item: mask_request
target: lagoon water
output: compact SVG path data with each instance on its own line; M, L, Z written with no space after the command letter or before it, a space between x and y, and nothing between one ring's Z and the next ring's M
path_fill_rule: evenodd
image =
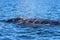
M60 18L60 0L0 0L0 20L7 20L10 19L19 17L26 18L39 18L53 20L58 20L59 22ZM47 25L42 25L37 27L29 26L23 26L25 25L22 26L15 23L8 23L2 22L0 21L0 40L60 40L60 26L56 25L58 26L54 25L49 25L51 26Z

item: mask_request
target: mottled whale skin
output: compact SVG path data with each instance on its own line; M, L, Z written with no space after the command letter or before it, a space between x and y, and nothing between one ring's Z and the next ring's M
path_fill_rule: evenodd
M16 22L20 24L29 25L39 24L43 24L54 25L60 25L60 21L51 20L38 18L14 18L12 19L6 20L6 22L11 23L12 22Z

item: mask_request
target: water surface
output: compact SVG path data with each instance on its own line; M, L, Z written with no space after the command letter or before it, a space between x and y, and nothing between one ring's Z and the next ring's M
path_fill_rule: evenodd
M60 19L60 1L58 0L0 0L0 20L5 20L19 17L28 18L40 18L44 19L57 20L59 21ZM52 25L51 26L47 25L42 25L37 27L29 26L23 26L25 25L22 26L14 23L10 23L0 22L0 40L60 40L60 26Z

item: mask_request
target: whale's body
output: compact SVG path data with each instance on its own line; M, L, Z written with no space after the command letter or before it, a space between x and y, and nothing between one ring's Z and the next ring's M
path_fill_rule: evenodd
M34 18L29 18L31 19L27 18L12 18L14 19L5 20L5 22L11 23L12 22L16 22L20 24L29 25L41 24L45 24L54 25L60 25L60 21L50 20L46 19Z

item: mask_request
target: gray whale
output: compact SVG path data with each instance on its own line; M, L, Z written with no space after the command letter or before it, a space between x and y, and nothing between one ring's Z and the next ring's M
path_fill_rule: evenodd
M12 18L14 19L5 20L5 22L9 23L16 22L20 24L29 25L42 24L55 25L60 25L60 21L51 20L47 19L35 18L29 18L31 19L27 18Z

